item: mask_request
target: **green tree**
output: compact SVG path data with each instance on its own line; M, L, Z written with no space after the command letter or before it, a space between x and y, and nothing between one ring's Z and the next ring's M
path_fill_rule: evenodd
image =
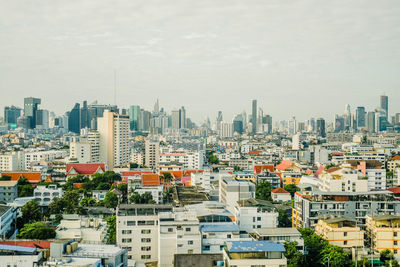
M170 203L173 199L174 187L171 187L167 189L163 192L163 199L164 203L167 202L165 203Z
M33 192L34 190L32 186L26 178L23 177L19 179L17 184L18 188L18 196L21 197L29 197L33 196Z
M104 219L106 220L106 221L109 227L108 227L107 231L108 235L107 242L109 244L116 244L116 216L111 216Z
M52 228L48 226L48 224L41 222L36 222L29 224L25 224L23 228L21 229L19 235L18 233L18 238L23 239L36 239L43 240L55 238L56 234L55 230Z
M289 185L285 185L283 189L284 189L290 193L292 198L294 197L295 192L296 192L300 189L294 184L287 184Z
M116 194L112 192L108 192L105 197L104 202L105 207L110 208L116 208L118 204L118 198Z
M315 234L313 230L310 228L303 228L298 230L300 231L300 232L304 241L304 244L308 253L306 258L305 256L305 266L309 266L313 267L316 266L320 266L322 259L322 255L324 254L320 253L328 246L329 246L329 242L325 240L320 236Z
M109 185L111 184L107 182L103 182L99 184L98 185L96 188L96 190L110 190L111 185Z
M72 214L75 213L77 208L79 204L80 195L78 191L76 190L72 190L74 191L66 191L63 197L65 207L64 212L68 214Z
M290 267L304 266L304 262L305 262L304 256L297 248L298 243L295 241L289 242L291 241L286 241L284 244L285 250L286 250L284 254L288 261L287 266Z
M219 164L219 160L217 156L213 154L213 152L209 154L208 157L208 162L211 164Z
M63 198L61 198L55 197L49 205L49 213L52 214L62 214L64 212L65 206L65 202Z
M164 172L162 176L165 181L169 181L170 182L173 178L172 174L168 172Z
M292 225L292 221L290 215L284 210L279 209L278 212L278 221L279 227L291 227Z
M147 192L143 194L135 193L130 197L130 201L131 203L140 204L154 204L155 202L152 197L152 194L148 192Z
M135 169L139 167L140 166L136 163L130 163L130 167L131 169Z
M269 182L265 181L260 181L262 182L257 183L256 188L256 198L262 200L272 201L271 194L271 185Z
M11 177L6 175L4 175L0 177L0 181L10 181L11 179Z
M96 200L94 198L90 197L85 197L81 200L80 204L81 206L86 207L90 207L95 206L96 202Z
M349 254L344 252L342 248L337 246L327 245L321 252L322 255L321 260L321 264L327 264L329 261L329 266L336 267L349 266L351 265L351 261L349 257Z
M38 221L42 220L41 219L41 213L40 208L38 204L35 200L32 200L28 202L21 208L22 216L22 221L25 225L25 223L30 223Z

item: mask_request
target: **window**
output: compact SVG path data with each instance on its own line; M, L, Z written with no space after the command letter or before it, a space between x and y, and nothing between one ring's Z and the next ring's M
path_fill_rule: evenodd
M229 234L228 233L227 238L231 238L231 234Z
M395 237L397 237L397 232L394 232L393 235Z
M130 234L133 232L130 230L122 230L122 234Z
M141 255L141 259L151 259L151 255Z
M347 232L344 232L344 236L347 236Z
M396 247L398 242L396 241L395 241L393 242Z
M261 217L257 217L257 221L261 221Z
M151 238L142 238L141 241L143 243L147 243L151 242Z
M134 221L127 221L127 226L135 226L136 224L136 222Z
M185 230L186 232L190 232L191 230L191 228L186 228Z
M150 251L151 249L151 247L149 246L144 246L146 247L141 247L141 251Z
M128 243L132 242L132 239L130 238L123 238L122 241L122 243Z
M143 229L142 231L141 229L141 234L150 234L151 232L151 230L147 229Z
M188 253L189 254L193 254L193 250L192 249L188 250L187 254Z
M344 241L344 245L347 245L347 241Z
M168 232L173 232L173 228L168 228Z
M191 240L189 240L188 243L188 245L193 245L193 241Z

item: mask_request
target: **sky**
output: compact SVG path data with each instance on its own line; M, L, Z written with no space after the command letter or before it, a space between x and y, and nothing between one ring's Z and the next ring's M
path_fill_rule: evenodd
M368 111L379 106L379 94L389 95L389 113L400 111L400 62L400 1L352 0L321 1L317 0L145 0L68 0L14 1L0 0L0 109L7 105L23 106L23 98L30 96L42 98L42 107L62 115L73 107L74 103L84 101L114 104L114 70L116 74L117 103L121 108L137 104L151 111L157 98L167 112L185 105L187 116L199 123L208 116L212 121L216 118L218 110L222 110L227 122L237 113L251 110L251 99L257 99L260 107L276 121L296 116L297 120L305 120L311 117L323 117L331 121L335 113L343 113L346 104L350 104L353 110L357 106L365 106Z

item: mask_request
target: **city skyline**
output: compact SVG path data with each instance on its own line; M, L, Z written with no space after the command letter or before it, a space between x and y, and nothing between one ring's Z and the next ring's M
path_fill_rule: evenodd
M388 94L392 103L400 102L399 87L400 54L396 51L399 41L400 5L396 0L380 3L369 0L367 4L331 2L322 4L316 1L299 1L295 6L281 2L265 2L235 3L228 7L213 1L159 3L155 1L138 2L122 1L111 7L104 1L87 2L84 7L68 1L57 3L46 1L33 6L22 2L6 2L2 8L3 28L0 38L8 41L0 43L0 66L3 76L0 86L0 91L7 92L2 98L0 109L11 103L18 104L20 97L32 95L45 100L41 107L60 113L87 99L89 103L96 101L106 104L114 104L114 69L117 73L117 104L122 107L137 104L151 110L156 98L160 98L162 106L169 110L185 106L189 115L198 123L206 117L214 118L218 110L224 110L224 118L234 118L236 110L248 110L248 102L257 98L259 106L279 121L295 115L301 121L313 116L327 118L340 111L345 104L350 103L352 107L365 106L367 110L378 106L376 95ZM392 104L388 110L395 110Z

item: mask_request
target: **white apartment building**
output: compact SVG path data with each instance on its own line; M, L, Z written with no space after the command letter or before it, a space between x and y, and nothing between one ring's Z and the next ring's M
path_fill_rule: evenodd
M87 141L81 141L79 142L70 142L70 159L74 159L75 161L75 158L78 163L88 163L92 162L91 151L91 144Z
M63 192L62 188L57 188L57 185L53 184L51 184L47 186L37 186L34 190L34 195L35 199L39 204L41 206L49 206L53 199L56 197L60 198L63 197Z
M142 153L131 153L131 155L130 162L135 163L136 163L140 166L143 166L145 162L144 158L144 154Z
M219 136L222 138L232 138L233 136L233 123L227 122L221 122L221 127L219 132Z
M100 143L100 136L99 132L94 130L90 130L88 133L87 138L87 140L91 146L91 161L92 163L96 163L100 162L99 154L100 147L99 149Z
M174 254L201 254L201 235L199 229L199 221L195 211L176 210L173 213L169 212L159 213L159 237L158 260L158 266L163 267L174 267Z
M196 151L194 152L172 153L164 154L160 154L159 157L159 162L161 163L168 164L172 162L176 162L181 163L184 169L189 169L194 170L203 169L204 161L204 151Z
M373 168L369 169L366 169L366 175L368 178L368 189L371 190L385 190L386 188L386 169L378 169Z
M6 154L0 154L0 172L7 171L15 171L19 170L19 166L18 157L17 153L8 153Z
M116 234L117 245L122 248L128 250L128 258L138 262L143 263L158 261L159 251L158 253L159 243L159 233L158 216L159 212L172 212L172 206L168 205L136 204L121 204L118 208L116 221L117 225Z
M238 240L240 239L240 230L238 226L234 223L228 224L208 224L202 225L200 229L202 238L202 249L201 254L221 254L224 247L225 242L229 241Z
M99 145L99 158L100 162L105 162L110 170L112 170L116 167L122 167L128 164L130 156L129 145L129 115L124 115L116 114L108 110L104 110L103 117L98 118Z
M191 184L192 186L196 185L201 187L208 191L212 189L212 183L216 181L218 181L218 175L210 171L204 171L202 174L201 172L195 173L191 173Z
M329 170L321 174L320 177L319 190L326 192L368 192L368 180L362 179L359 174L358 171L349 167L344 168L336 168L330 171Z
M241 201L238 201L234 209L235 221L238 225L241 231L245 231L248 233L253 233L256 229L265 228L276 228L278 225L278 218L279 214L275 207L267 201L259 200L253 199L255 198L252 198Z
M68 151L64 150L54 150L44 151L30 150L26 150L24 153L23 158L24 156L23 165L23 170L31 170L34 163L37 163L42 161L47 162L51 162L55 160L56 159L62 159L68 156Z
M134 188L134 193L137 193L141 195L146 193L150 193L152 195L152 199L157 203L155 204L159 204L163 202L163 185L158 185L160 186L142 186L135 189Z
M251 198L255 198L255 191L256 189L255 184L249 181L238 181L234 180L230 174L219 174L219 201L226 204L229 211L233 214L235 214L235 207L238 201L247 199Z
M158 167L160 160L160 152L159 142L157 141L152 141L147 139L145 142L145 165L150 168L154 168L153 169Z

